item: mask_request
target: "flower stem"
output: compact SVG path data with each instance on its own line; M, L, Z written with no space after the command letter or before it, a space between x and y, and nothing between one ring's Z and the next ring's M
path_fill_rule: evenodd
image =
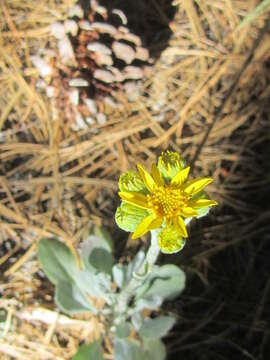
M115 307L115 312L117 315L116 322L120 321L125 318L129 303L137 288L141 285L152 270L153 266L157 260L160 250L158 244L157 231L151 231L151 242L150 246L142 263L138 271L133 273L130 281L129 282L120 293L118 297L118 300Z

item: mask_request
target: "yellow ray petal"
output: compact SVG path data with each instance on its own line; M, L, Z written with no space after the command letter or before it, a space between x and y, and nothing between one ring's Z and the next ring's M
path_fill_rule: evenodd
M187 230L183 219L181 216L178 216L176 220L175 218L174 224L177 228L179 232L183 237L187 238L188 236Z
M163 218L161 217L157 217L157 218L153 220L153 221L150 225L150 230L152 230L156 229L161 228L163 222Z
M149 209L147 198L145 195L139 193L129 192L120 192L118 193L120 197L120 198L128 203L144 209Z
M132 237L132 239L135 239L140 237L147 233L151 228L151 225L154 220L155 222L155 214L152 214L148 216L141 221L136 230L133 234Z
M178 172L173 178L171 182L171 184L176 185L180 185L184 183L187 179L189 174L190 168L191 167L186 167L186 168Z
M164 184L164 182L158 169L156 165L156 164L153 163L152 166L152 176L155 182L158 186L163 186Z
M207 199L199 199L191 202L192 206L192 207L197 208L210 207L218 205L218 203L216 201Z
M204 187L213 182L213 179L211 178L203 178L199 179L195 179L190 181L185 185L184 190L187 194L194 195L197 193L198 193L203 190Z
M181 209L181 215L184 217L194 217L198 215L198 213L194 208L190 207L183 207L185 208Z
M154 180L150 174L145 170L143 168L139 163L137 166L137 167L143 181L145 185L150 192L153 192L154 186L155 188L155 184Z

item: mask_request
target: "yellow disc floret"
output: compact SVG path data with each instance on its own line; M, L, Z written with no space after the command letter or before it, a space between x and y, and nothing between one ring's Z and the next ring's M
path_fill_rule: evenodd
M147 195L148 203L149 207L153 209L157 216L161 216L165 218L169 222L174 217L179 215L182 208L187 205L188 197L181 189L174 188L169 186L165 187L159 187L155 190L152 195Z

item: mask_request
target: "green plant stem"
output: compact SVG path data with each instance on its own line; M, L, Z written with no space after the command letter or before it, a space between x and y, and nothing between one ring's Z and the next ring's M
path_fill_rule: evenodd
M136 289L141 285L152 270L153 266L157 260L160 250L158 245L157 232L155 231L151 231L151 242L150 246L142 263L138 271L133 273L130 281L119 294L117 303L115 307L115 311L116 315L115 321L118 322L125 318L127 311L129 303Z

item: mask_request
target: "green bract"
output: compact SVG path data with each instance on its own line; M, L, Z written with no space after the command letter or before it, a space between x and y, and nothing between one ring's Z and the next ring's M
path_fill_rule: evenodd
M120 176L119 183L119 187L120 191L139 192L143 193L147 193L148 192L140 176L137 172L133 171L129 171L124 173Z
M158 166L157 166L159 170L165 179L170 181L180 170L184 169L186 165L185 161L181 158L179 154L175 152L166 151L160 156L158 162Z
M115 215L115 219L118 226L123 230L131 232L134 232L141 221L148 215L148 211L134 206L123 201L120 207L118 207Z
M158 236L159 245L162 252L165 253L170 254L179 252L184 246L185 244L185 240L177 230L177 228L173 227L166 227L161 230Z

